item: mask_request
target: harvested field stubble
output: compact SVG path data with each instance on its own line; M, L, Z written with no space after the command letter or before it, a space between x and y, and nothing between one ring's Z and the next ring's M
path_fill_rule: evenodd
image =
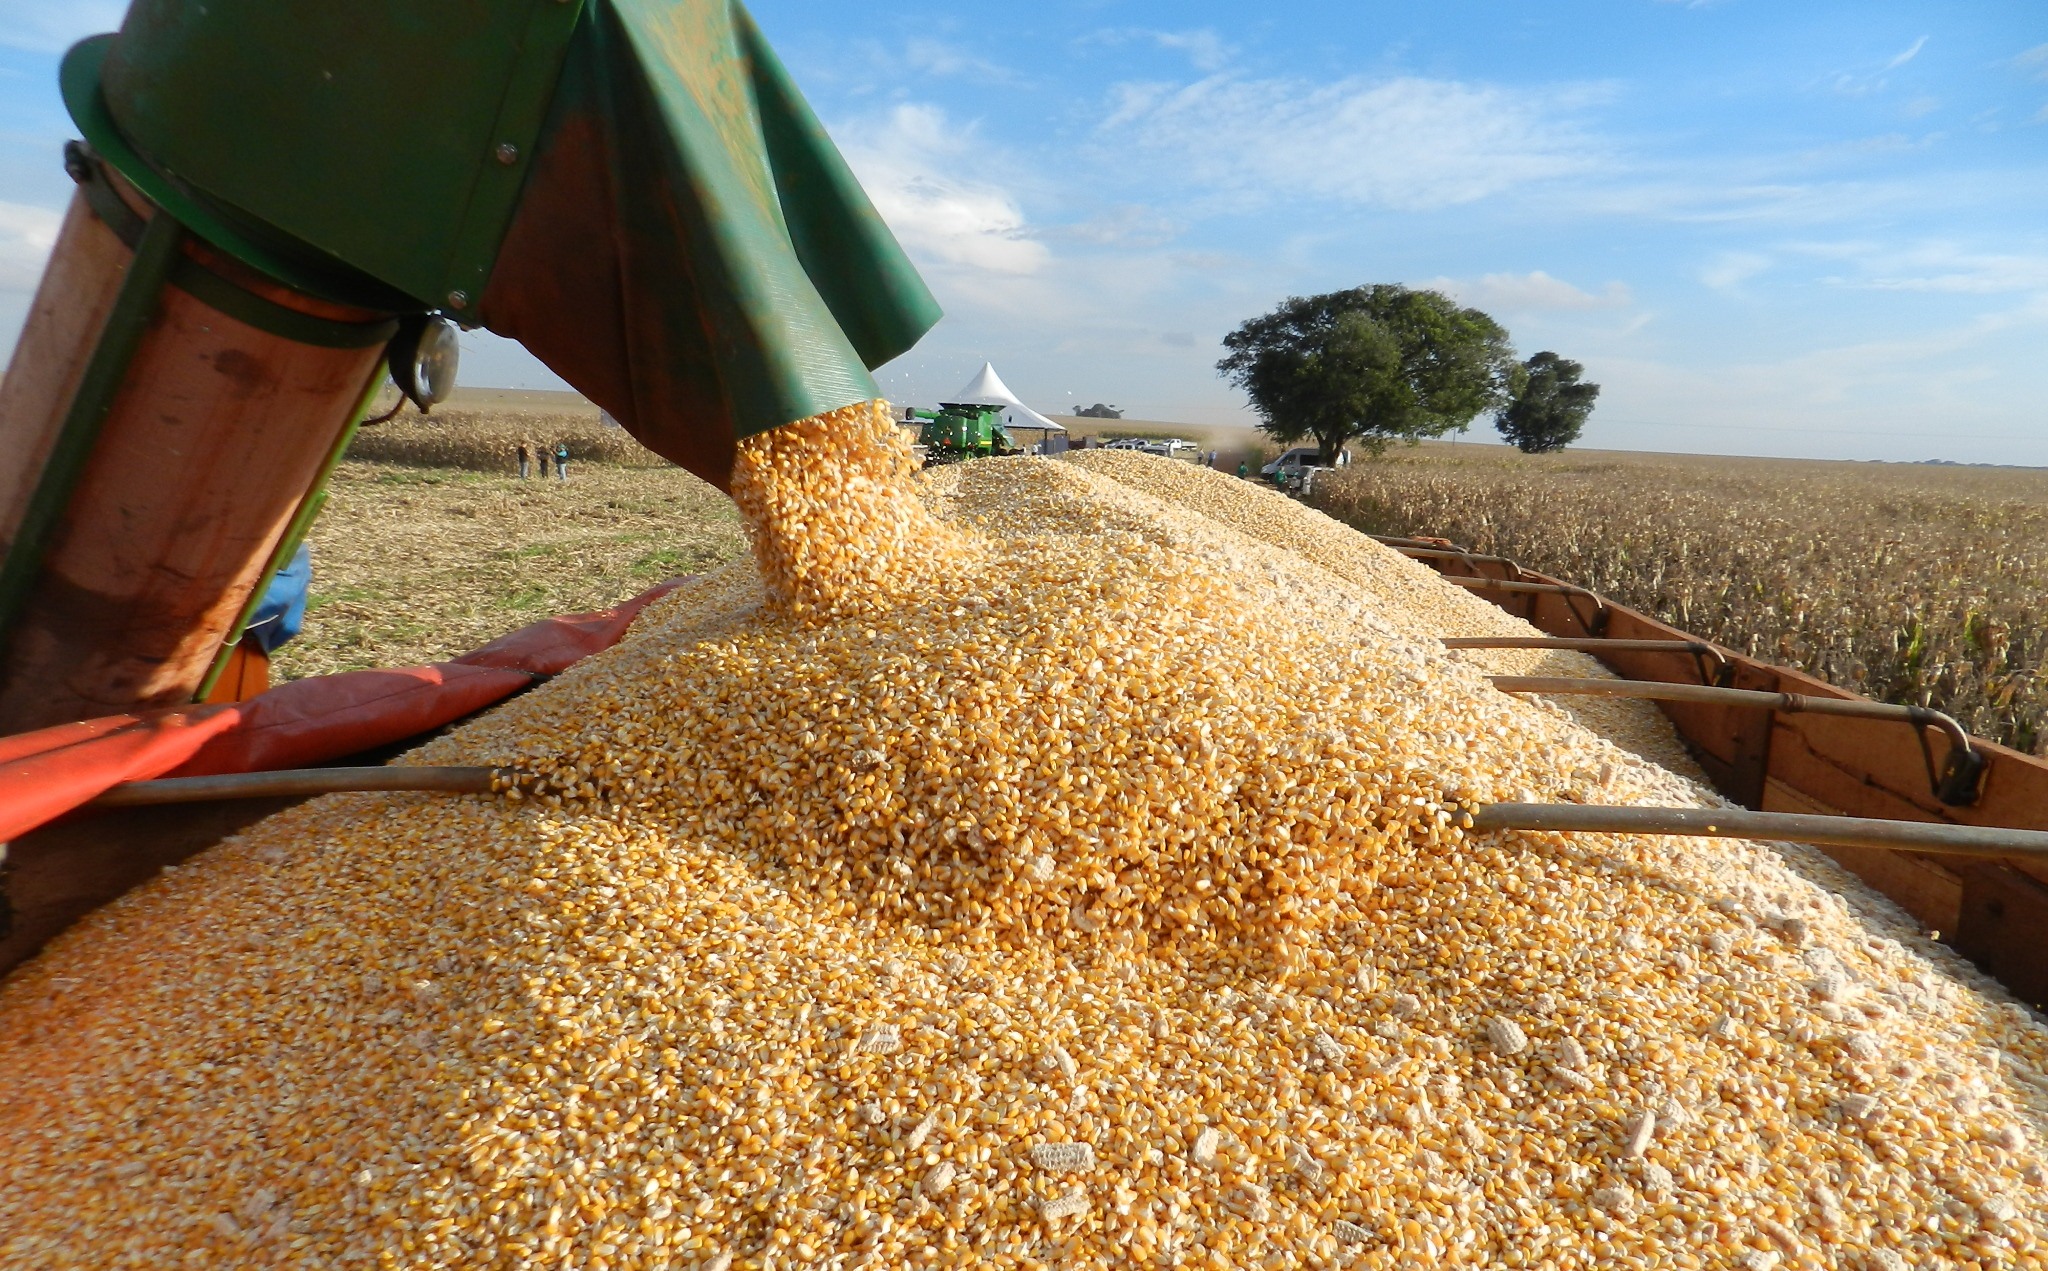
M341 795L293 809L100 912L0 988L0 1262L11 1265L744 1267L801 1266L1729 1267L2042 1266L2048 1033L1816 852L1745 843L1461 832L1455 803L1511 797L1706 803L1707 795L1539 704L1513 699L1387 618L1384 594L1190 508L1250 493L1230 480L1169 503L1071 463L993 459L929 472L907 498L900 436L863 408L747 447L737 479L759 552L653 607L623 643L415 755L415 762L514 763L545 775L545 795L517 800ZM1439 624L1485 604L1445 588ZM874 483L860 493L818 478L843 470ZM1381 552L1397 593L1415 567Z
M466 652L517 627L545 617L607 608L669 577L712 569L746 550L738 516L724 494L681 470L578 464L567 484L449 469L426 469L349 460L338 465L328 487L330 500L310 533L314 572L307 620L300 636L280 649L272 670L277 679L425 663Z
M1954 714L1968 730L2028 753L2048 752L2048 472L1645 455L1506 455L1468 449L1398 453L1350 466L1317 486L1317 506L1366 532L1438 535L1587 587L1692 632L1766 660L1787 664L1879 700L1926 705Z

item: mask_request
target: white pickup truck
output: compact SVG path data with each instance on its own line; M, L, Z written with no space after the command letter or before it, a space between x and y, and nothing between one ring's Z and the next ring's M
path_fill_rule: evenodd
M1103 445L1102 449L1129 450L1190 462L1199 462L1202 451L1195 443L1177 438L1153 438L1127 437L1110 440Z
M1324 467L1319 446L1292 447L1275 460L1263 466L1260 470L1261 474L1268 477L1283 473L1291 476L1303 469ZM1345 466L1351 460L1348 451L1339 450L1336 466Z

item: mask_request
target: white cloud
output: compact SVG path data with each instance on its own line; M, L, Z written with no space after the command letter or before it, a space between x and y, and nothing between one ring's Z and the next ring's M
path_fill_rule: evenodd
M1206 72L1218 70L1228 62L1234 51L1214 30L1204 28L1182 32L1154 32L1151 36L1160 47L1183 53L1195 69Z
M1589 444L1824 457L1953 458L1976 461L2043 463L2048 454L2038 428L2038 407L2023 386L2029 367L2013 353L2031 345L2048 314L2036 305L1987 315L1951 326L1917 330L1911 336L1816 347L1778 356L1685 364L1611 356L1592 361L1605 390Z
M1922 35L1909 47L1889 61L1883 69L1887 71L1893 70L1903 66L1914 59L1922 50L1928 42L1928 35Z
M37 285L61 224L62 213L46 208L0 200L0 290L31 290Z
M1830 78L1829 85L1837 94L1858 98L1882 93L1890 87L1889 74L1914 60L1928 43L1929 37L1924 35L1875 70L1865 69L1836 71Z
M1440 277L1420 285L1445 292L1464 304L1490 311L1521 312L1565 310L1576 311L1629 307L1634 299L1627 284L1611 280L1599 293L1589 293L1540 269L1526 274L1494 273L1470 281Z
M1768 269L1773 262L1769 256L1749 251L1727 251L1719 254L1702 269L1699 276L1702 283L1717 291L1734 292L1746 281Z
M924 104L903 104L877 118L859 121L838 130L840 147L885 221L912 253L943 264L991 274L1028 275L1042 270L1051 252L1033 233L1019 204L997 175L1002 162L980 144L971 125L955 125L940 107Z
M1236 49L1211 28L1172 31L1143 28L1111 28L1094 31L1077 41L1078 45L1115 47L1135 42L1152 44L1162 49L1182 54L1197 71L1207 73L1219 70L1235 55Z
M901 61L910 68L938 77L978 77L1008 83L1017 79L1014 70L971 53L957 46L941 40L929 38L913 38L905 46Z
M2035 80L2048 80L2048 42L2033 47L2016 56L2013 60L2014 65L2030 70Z
M0 0L0 46L40 53L60 52L84 37L117 29L127 8L124 0L65 0L62 4L48 0Z
M1566 117L1592 95L1582 90L1532 92L1414 77L1375 81L1357 77L1323 85L1295 79L1253 79L1218 74L1188 85L1120 84L1100 133L1107 143L1127 143L1164 159L1161 179L1189 181L1249 203L1265 203L1309 197L1413 211L1473 202L1517 186L1578 174L1602 166L1592 144Z
M1045 237L1065 239L1106 247L1147 248L1161 246L1177 237L1183 228L1179 223L1155 210L1141 204L1125 204L1111 207L1087 220L1048 230Z
M1885 291L1984 295L2022 293L2048 294L2048 253L1977 251L1948 242L1928 242L1900 248L1867 244L1815 245L1802 248L1808 254L1845 261L1856 272L1822 279L1827 284Z

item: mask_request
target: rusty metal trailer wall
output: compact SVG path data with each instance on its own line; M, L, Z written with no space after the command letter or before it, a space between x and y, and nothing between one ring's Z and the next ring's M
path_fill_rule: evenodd
M1720 792L1747 808L2048 831L2048 762L1981 740L1974 743L1989 759L1977 802L1965 807L1943 805L1931 788L1919 730L1892 722L1662 701L1661 707ZM2048 1005L2048 867L2015 862L1976 862L1870 849L1829 848L1827 852L2031 1005ZM1541 591L1477 586L1473 591L1552 636L1699 641L1697 637L1563 582L1491 557L1419 550L1413 554L1448 577L1540 584ZM1774 666L1716 647L1720 662L1679 653L1602 649L1593 655L1624 678L1686 683L1717 682L1732 687L1843 700L1859 696L1790 668ZM1937 770L1951 744L1944 736L1926 735Z

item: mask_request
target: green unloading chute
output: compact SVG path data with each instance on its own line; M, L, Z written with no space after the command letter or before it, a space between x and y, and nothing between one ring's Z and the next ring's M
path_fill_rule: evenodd
M937 305L742 6L729 0L378 0L344 4L247 0L135 0L118 34L86 40L67 56L62 81L73 116L99 155L193 232L235 258L305 293L384 312L441 312L514 338L664 456L722 483L736 438L879 394L869 372L912 346L939 317Z

